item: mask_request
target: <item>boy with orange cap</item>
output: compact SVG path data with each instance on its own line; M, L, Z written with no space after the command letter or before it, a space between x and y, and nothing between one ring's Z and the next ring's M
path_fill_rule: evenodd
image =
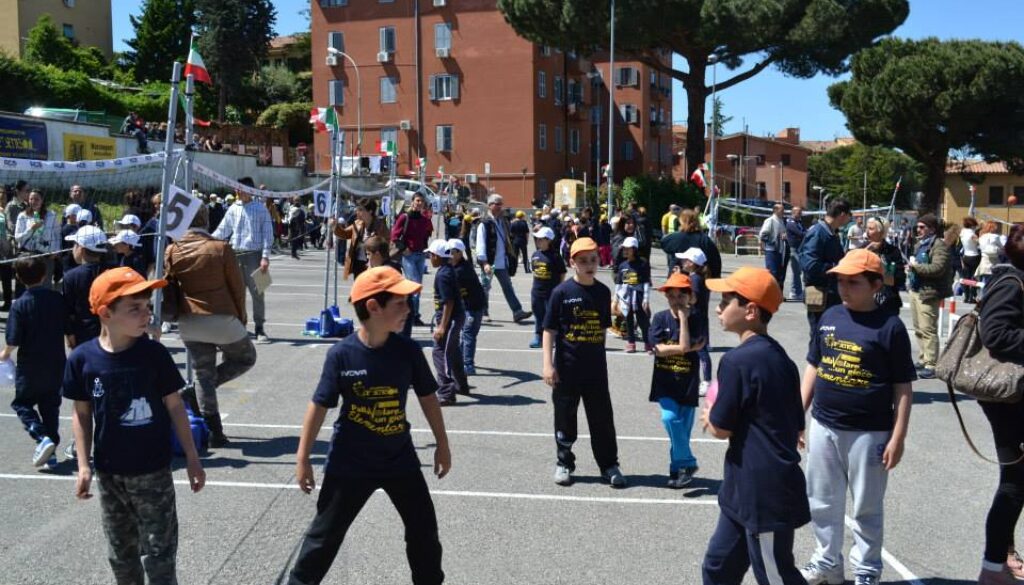
M888 474L902 459L912 400L911 384L917 377L912 357L909 335L901 319L877 306L875 296L884 286L884 267L879 256L866 249L851 250L829 273L836 276L842 303L823 312L810 345L801 389L804 409L811 408L812 415L807 443L807 477L812 526L818 547L802 572L809 585L844 583L843 544L847 490L852 494L852 529L856 545L850 555L855 585L877 585L882 571L882 546L884 502Z
M738 335L740 343L721 358L717 374L719 388L716 399L701 412L704 428L717 438L730 440L724 464L724 477L719 492L720 515L717 527L709 543L702 568L704 585L724 585L742 582L747 569L751 567L758 585L806 585L793 557L794 531L810 520L804 475L799 465L798 440L804 428L804 414L801 406L799 371L782 347L767 334L767 325L783 301L782 290L770 272L762 268L742 267L725 279L708 279L709 290L723 293L716 313L724 330Z
M575 272L574 277L561 283L551 292L544 321L543 346L543 376L546 383L553 388L552 401L554 408L557 460L554 478L557 485L571 485L575 462L572 447L577 437L577 414L579 403L583 400L591 435L591 445L603 479L615 488L626 487L626 481L619 468L615 427L609 389L605 348L606 329L611 325L611 293L608 287L595 279L600 262L597 243L592 238L578 238L570 248L570 260Z

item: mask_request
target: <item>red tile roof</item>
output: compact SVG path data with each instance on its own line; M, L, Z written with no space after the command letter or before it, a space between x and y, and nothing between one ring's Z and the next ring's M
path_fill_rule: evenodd
M967 173L980 174L1009 174L1009 171L1004 162L999 161L991 163L986 162L982 160L968 160L966 161L951 161L947 163L947 174Z

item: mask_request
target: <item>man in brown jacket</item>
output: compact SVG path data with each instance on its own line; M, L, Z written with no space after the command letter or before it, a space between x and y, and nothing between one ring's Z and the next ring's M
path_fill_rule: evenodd
M198 382L198 406L211 432L210 443L211 447L222 447L228 443L220 418L216 388L248 371L256 362L256 350L246 331L245 290L242 274L233 251L226 241L214 239L208 232L208 208L201 206L187 233L166 250L166 278L178 281L184 299L179 309L179 330ZM217 351L223 352L223 362L217 366Z
M943 239L939 229L939 222L934 214L926 214L919 218L916 225L918 243L908 265L912 316L913 326L920 350L919 360L916 364L918 377L922 379L930 379L935 377L934 370L938 356L939 342L937 331L939 315L939 306L942 300L953 295L952 284L953 273L950 261L950 249Z

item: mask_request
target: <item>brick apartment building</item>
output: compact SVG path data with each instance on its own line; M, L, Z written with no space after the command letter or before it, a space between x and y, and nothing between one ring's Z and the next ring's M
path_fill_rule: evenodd
M608 62L598 54L594 60L536 45L517 36L496 7L496 0L406 0L351 3L347 0L317 0L312 9L313 95L316 106L336 106L350 155L355 144L360 77L362 89L362 154L373 154L379 140L397 143L399 175L415 174L417 158L426 157L426 176L455 175L481 199L489 190L504 194L510 207L526 207L551 195L555 182L567 176L595 183L595 175L607 160ZM671 169L671 87L669 78L639 63L616 63L615 180L637 173L669 173ZM327 136L319 133L316 138L316 170L329 171ZM330 56L328 46L346 53L358 66L358 74L343 55Z

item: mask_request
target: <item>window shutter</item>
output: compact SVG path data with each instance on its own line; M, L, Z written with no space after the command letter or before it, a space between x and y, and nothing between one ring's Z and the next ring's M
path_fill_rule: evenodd
M444 138L444 126L436 126L436 150L440 152L445 151Z
M451 100L459 100L459 94L460 76L456 74L450 76L450 80Z
M438 75L431 75L430 80L428 85L429 99L434 102L437 99L436 94L437 96L436 88Z
M387 51L387 27L382 27L379 31L380 36L379 41L379 51L382 52Z

